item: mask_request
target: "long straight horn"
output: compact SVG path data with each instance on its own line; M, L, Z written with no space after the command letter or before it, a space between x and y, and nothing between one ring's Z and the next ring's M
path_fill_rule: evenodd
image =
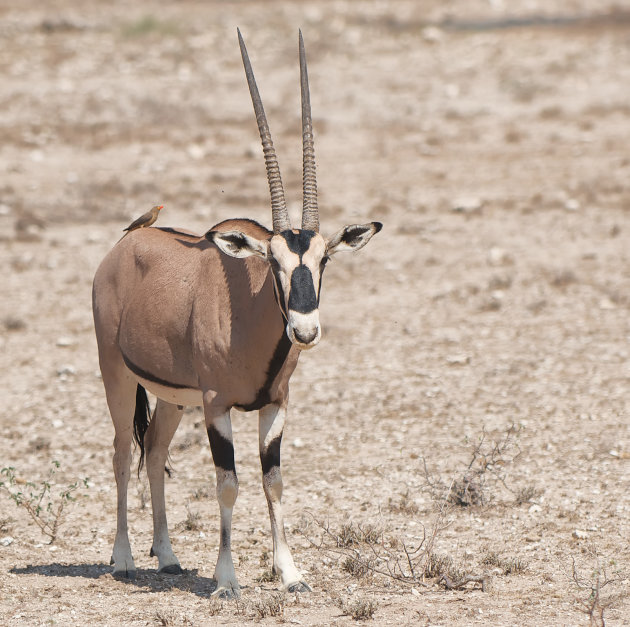
M262 143L270 192L271 198L273 229L274 233L292 229L287 209L278 161L271 137L269 127L244 42L239 29L237 29L240 48L247 80Z
M301 29L299 35L299 48L301 91L302 113L303 159L303 199L302 228L319 232L319 219L317 197L316 169L309 88L305 50Z

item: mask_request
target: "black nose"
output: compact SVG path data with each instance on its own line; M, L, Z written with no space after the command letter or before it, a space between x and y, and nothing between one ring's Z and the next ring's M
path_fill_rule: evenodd
M303 335L298 330L294 329L294 336L297 342L303 344L309 344L316 338L317 334L317 329L315 329L311 332Z

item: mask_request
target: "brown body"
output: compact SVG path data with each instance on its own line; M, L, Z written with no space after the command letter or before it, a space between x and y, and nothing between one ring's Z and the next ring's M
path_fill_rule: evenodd
M292 346L285 334L285 324L274 295L273 281L268 262L255 256L240 260L227 256L206 238L179 231L152 228L135 231L121 240L102 262L94 281L94 315L100 353L125 365L147 389L158 396L168 396L176 404L203 405L203 393L212 392L217 395L213 402L224 411L234 406L258 410L262 394L267 402L284 403L288 389L288 380L296 364L299 350ZM245 220L230 220L213 227L212 231L239 230L260 240L269 239L272 233L256 223ZM274 379L268 380L268 368L260 368L261 364L277 367Z

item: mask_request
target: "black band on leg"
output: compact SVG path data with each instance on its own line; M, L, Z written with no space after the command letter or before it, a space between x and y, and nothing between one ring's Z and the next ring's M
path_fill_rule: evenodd
M207 430L212 455L215 466L227 471L235 472L234 450L232 442L221 435L218 430L211 425Z
M273 467L280 467L280 454L282 435L280 435L272 440L264 451L261 451L260 455L263 474L267 474Z

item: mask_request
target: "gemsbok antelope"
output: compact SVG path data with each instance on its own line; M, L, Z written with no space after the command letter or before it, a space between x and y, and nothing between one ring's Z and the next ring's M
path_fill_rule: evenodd
M168 533L164 494L164 471L169 445L182 417L183 406L202 406L216 474L216 490L220 511L220 543L214 577L218 586L213 594L228 597L240 595L231 552L231 518L238 491L230 415L231 408L259 411L259 446L263 486L269 510L273 543L273 566L285 590L311 590L296 567L285 537L281 500L283 488L280 467L280 449L287 408L290 379L301 351L317 345L321 336L318 308L323 269L332 254L361 249L382 226L379 222L346 226L328 240L319 233L314 147L305 52L301 32L299 42L302 107L303 162L303 208L301 229L291 227L275 150L244 42L238 31L239 43L263 148L271 197L273 232L249 219L229 219L214 226L202 237L178 229L149 227L130 231L105 257L96 273L93 286L93 309L102 378L115 431L113 465L117 487L117 530L112 555L113 573L120 577L133 578L136 572L128 536L127 497L133 438L140 448L140 466L145 456L153 509L153 541L150 555L158 557L160 573L181 573L180 564L172 549ZM158 398L150 421L146 389Z

